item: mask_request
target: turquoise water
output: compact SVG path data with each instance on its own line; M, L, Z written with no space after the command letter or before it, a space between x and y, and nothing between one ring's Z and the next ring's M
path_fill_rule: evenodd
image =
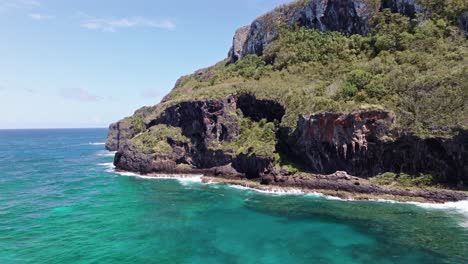
M413 205L372 202L347 202L311 196L278 196L216 185L205 185L196 182L169 180L154 180L118 175L109 170L108 163L112 162L112 156L103 150L104 146L92 143L105 141L106 130L23 130L19 131L0 131L0 263L237 263L468 263L468 237L467 218L462 211L429 209Z

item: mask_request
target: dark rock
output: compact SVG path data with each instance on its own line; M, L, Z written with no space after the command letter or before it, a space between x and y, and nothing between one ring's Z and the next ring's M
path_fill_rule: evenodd
M274 101L270 100L261 100L257 99L254 95L248 94L243 94L238 97L237 102L237 106L242 112L244 116L249 118L257 122L265 118L268 122L272 122L276 120L280 122L285 114L285 108L280 104Z
M254 154L251 155L239 154L233 161L232 165L237 171L245 174L247 178L251 179L254 178L258 178L262 175L269 173L272 169L272 165L273 159L269 158L258 156Z
M130 123L125 119L118 122L114 123L110 125L109 130L108 137L106 143L106 149L109 151L118 151L123 144L128 140L132 138L133 138L134 134Z
M243 177L242 176L238 171L233 168L231 164L229 164L227 165L214 168L214 174L215 176L227 178L235 176L239 177Z
M455 184L461 180L466 181L468 176L468 156L466 151L468 147L468 134L466 130L460 131L458 135L451 139L437 138L422 139L412 135L399 135L392 139L384 140L389 134L390 127L396 118L392 113L384 111L366 111L368 112L344 113L323 113L311 116L300 117L297 128L291 136L283 135L280 140L283 151L293 156L313 173L329 174L338 171L345 171L353 175L368 177L385 172L406 173L413 175L421 173L433 174L438 182Z
M280 186L297 188L301 189L322 190L330 190L340 192L346 192L356 194L365 194L378 196L381 195L387 195L411 197L420 197L431 201L440 203L454 201L460 201L468 199L468 195L462 192L444 191L440 190L436 191L428 190L405 190L392 188L392 189L374 185L368 183L364 183L342 180L338 180L332 175L327 176L317 177L289 177L285 182L276 182L275 184Z
M263 185L269 185L275 182L275 178L273 176L269 175L266 175L261 178L261 182L259 182Z
M423 7L416 2L416 0L383 0L382 3L382 9L388 8L394 12L407 16L411 18L415 18L418 13L422 13L424 11Z
M460 15L460 17L458 19L459 26L464 32L467 37L468 35L468 11Z
M170 135L166 140L172 149L171 153L157 154L146 154L134 146L130 140L132 135L128 134L122 147L116 147L119 151L115 159L115 164L118 169L143 173L162 172L175 172L179 170L178 165L183 164L191 166L195 170L207 170L217 175L237 175L252 178L257 178L272 171L272 159L254 155L235 155L224 151L211 148L220 144L233 141L239 134L240 124L234 113L239 109L243 112L244 116L249 117L257 121L261 119L267 119L268 121L281 120L285 112L284 108L276 102L267 100L259 100L253 95L240 95L221 99L183 102L169 107L147 125L148 129L154 126L162 124L181 128L182 134L190 139L190 143L176 142ZM110 135L119 130L117 125L116 130L110 131Z

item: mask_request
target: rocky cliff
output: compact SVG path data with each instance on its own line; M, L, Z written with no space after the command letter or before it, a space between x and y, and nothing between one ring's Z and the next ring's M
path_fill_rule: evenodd
M344 189L357 192L431 197L432 193L391 190L358 181L390 172L398 178L400 174L415 177L430 175L436 183L460 187L468 182L468 121L466 109L466 69L465 64L466 38L447 22L431 19L426 7L413 0L384 0L380 1L348 0L311 0L293 2L256 19L252 24L237 30L228 60L179 79L174 89L159 105L140 109L132 117L126 118L110 126L106 149L117 152L114 163L118 169L146 174L157 173L199 173L231 179L250 179L263 184L322 189ZM276 44L276 59L289 59L281 68L261 55L271 43ZM466 31L466 13L461 13L453 23ZM439 194L439 201L463 199L464 195ZM293 36L285 40L280 38L279 30L289 30ZM434 47L433 43L450 43L451 47ZM380 16L380 25L373 28L373 19ZM424 63L421 53L432 59L432 63ZM337 31L344 34L318 33L324 31ZM298 28L316 29L309 31L294 31ZM396 13L381 12L387 7ZM447 65L433 65L447 60ZM418 43L410 46L408 40ZM408 18L419 18L411 22ZM322 179L320 175L330 175Z
M278 37L280 28L285 25L303 27L325 31L336 31L348 34L359 34L364 35L368 34L371 29L372 20L380 10L387 8L395 12L397 12L409 17L414 18L419 14L423 14L429 9L415 0L309 0L307 1L296 1L291 4L280 7L256 19L252 24L240 28L236 33L233 40L233 45L228 55L231 62L235 62L249 54L254 54L261 55L266 47ZM460 27L468 34L467 21L467 11L457 15Z
M375 110L347 113L328 112L311 115L301 115L294 131L285 127L276 134L277 140L276 151L295 161L306 171L321 174L328 174L338 171L345 171L352 175L370 177L385 172L407 173L411 174L428 173L437 177L440 181L456 184L461 181L468 182L468 132L464 129L451 139L438 138L422 139L409 134L395 136L390 129L396 118L392 112ZM122 122L111 125L107 149L118 152L114 163L119 169L144 173L201 173L233 175L249 178L260 178L272 173L280 173L281 169L275 168L275 160L271 156L251 155L247 153L234 153L229 149L215 148L221 144L234 141L242 131L236 112L240 111L243 116L253 120L280 121L285 112L284 107L273 101L259 100L249 93L224 99L186 102L180 103L168 108L147 124L147 131L159 130L161 125L180 128L158 138L170 146L165 152L147 151L138 146L139 136L130 135L128 125ZM188 140L179 140L181 135Z
M464 130L457 135L450 139L438 138L422 139L410 134L392 135L390 128L395 119L395 114L384 111L370 111L368 112L346 113L323 113L300 117L297 128L291 136L287 136L282 139L284 150L298 160L302 161L309 170L323 174L327 174L339 171L345 171L353 175L368 177L374 176L384 172L402 172L414 175L425 173L434 175L441 181L447 181L455 183L468 181L468 157L467 153L468 147L468 131Z

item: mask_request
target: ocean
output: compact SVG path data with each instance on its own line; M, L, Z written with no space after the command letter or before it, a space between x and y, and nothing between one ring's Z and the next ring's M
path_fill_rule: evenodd
M436 206L385 202L344 201L316 195L277 195L212 184L202 184L197 178L181 179L150 179L129 174L118 174L112 169L113 153L103 150L107 129L78 129L74 130L0 130L0 264L34 263L273 263L468 263L468 202Z

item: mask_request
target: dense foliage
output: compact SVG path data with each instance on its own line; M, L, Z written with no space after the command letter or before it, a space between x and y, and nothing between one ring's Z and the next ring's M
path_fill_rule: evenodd
M156 153L157 154L167 154L172 152L172 148L168 142L168 138L170 138L174 141L188 143L189 139L182 135L182 132L180 128L172 127L164 125L158 125L152 127L148 130L138 135L131 140L134 145L145 153L150 154Z
M387 109L396 112L398 118L396 128L412 132L421 136L451 136L454 127L466 127L468 123L468 114L466 108L468 93L468 65L466 59L468 52L467 40L459 29L440 16L435 16L422 22L385 10L378 15L372 25L373 31L367 36L354 35L348 36L334 32L324 32L302 28L283 28L278 39L267 48L262 56L250 55L234 64L228 64L224 61L200 73L183 77L162 106L186 100L223 97L227 95L246 92L254 93L257 97L276 100L286 107L287 113L281 125L294 127L299 114L330 110L335 111L347 111L372 108Z
M392 186L405 187L428 187L433 185L434 181L432 175L421 175L416 177L403 173L397 174L388 172L377 176L370 178L370 182L375 184Z
M264 119L260 120L260 122L254 122L247 118L243 117L241 112L236 114L239 120L240 126L240 134L233 142L226 142L219 146L215 146L212 148L219 148L237 155L242 154L250 155L254 154L273 158L274 152L275 152L276 140L277 124L272 122L268 122Z

